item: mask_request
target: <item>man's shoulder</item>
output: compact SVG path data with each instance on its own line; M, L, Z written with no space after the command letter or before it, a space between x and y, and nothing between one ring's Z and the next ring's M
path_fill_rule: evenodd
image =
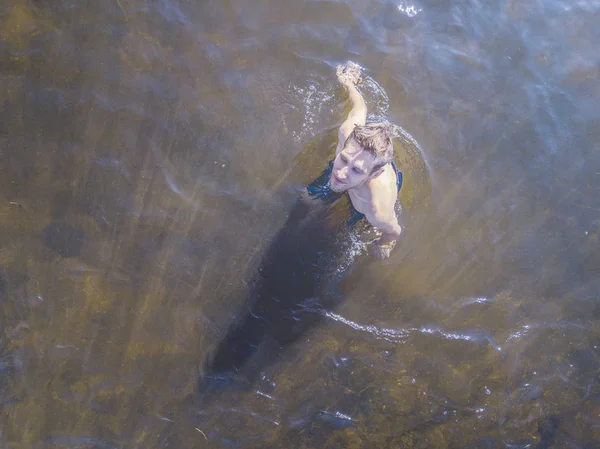
M374 203L378 203L383 202L388 203L393 200L394 203L398 195L398 175L394 167L390 164L388 164L384 172L378 177L374 179L370 186L371 194Z

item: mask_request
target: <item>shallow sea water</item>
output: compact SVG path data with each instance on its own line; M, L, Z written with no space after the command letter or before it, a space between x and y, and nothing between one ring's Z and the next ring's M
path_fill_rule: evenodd
M600 1L435 1L144 0L6 0L0 6L0 343L0 446L8 448L539 448L593 448L600 442L600 249L600 83ZM381 263L363 253L359 238L340 264L337 307L325 310L310 300L301 306L320 317L283 349L268 341L262 351L275 353L263 367L257 360L258 378L198 394L198 378L231 324L248 312L244 297L271 242L282 227L302 185L322 171L346 109L344 91L335 83L335 65L350 59L365 67L364 92L372 119L385 118L407 131L396 147L405 182L401 196L403 234L391 258Z

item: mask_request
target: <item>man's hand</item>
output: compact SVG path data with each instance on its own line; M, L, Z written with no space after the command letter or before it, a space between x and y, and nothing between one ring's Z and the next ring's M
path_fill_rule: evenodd
M361 67L352 61L348 61L345 65L338 65L336 69L336 74L338 79L341 84L347 88L358 85L362 81L361 74Z
M383 260L389 258L392 250L393 250L396 244L396 240L394 240L389 243L382 245L378 244L374 242L372 244L371 253L376 259Z
M396 244L396 240L399 236L402 229L400 225L396 223L393 230L390 232L386 232L382 233L381 237L372 241L371 244L371 254L375 257L380 260L386 259L390 257L391 252L394 248Z

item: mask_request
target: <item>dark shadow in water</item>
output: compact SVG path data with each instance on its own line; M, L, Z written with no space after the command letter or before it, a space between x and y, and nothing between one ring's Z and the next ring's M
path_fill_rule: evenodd
M78 256L80 253L85 240L85 235L82 231L59 221L54 221L41 231L44 244L47 248L51 249L63 257L71 257Z
M327 168L323 169L329 160L333 159L337 134L337 129L331 129L314 138L298 156L281 182L304 183L311 178L307 174L323 173L309 184L310 196L305 189L290 212L287 221L272 241L250 284L246 312L229 330L205 365L204 375L199 382L200 392L233 383L234 379L251 382L288 347L323 318L325 311L330 311L343 300L336 288L348 264L347 257L352 245L349 233L361 233L370 227L364 219L359 220L346 194L334 194L327 186L329 177ZM395 148L396 163L410 172L407 184L402 186L402 192L409 194L401 202L411 210L417 201L424 208L432 191L426 165L418 148L410 136L401 135Z
M346 207L338 200L331 204L324 204L320 201L301 197L294 206L285 224L274 238L251 283L248 301L248 311L230 329L218 346L212 358L207 364L201 387L207 382L215 386L221 383L229 383L233 377L240 376L251 383L261 371L278 357L282 352L322 318L322 310L331 310L339 301L339 296L335 292L336 279L341 275L336 271L342 252L339 224L331 216L338 207Z
M342 299L335 289L342 275L339 263L344 260L344 248L348 247L347 234L350 229L348 222L352 215L351 205L346 195L331 194L310 196L304 191L292 208L285 223L273 239L249 285L246 313L232 325L205 365L204 377L200 379L199 386L201 391L211 390L219 386L231 384L235 378L250 383L287 348L322 319L324 310L332 310ZM305 177L308 165L314 176L333 155L335 134L326 133L307 146L311 161L296 160L295 172L286 179ZM329 177L325 170L312 184L321 187L326 185Z

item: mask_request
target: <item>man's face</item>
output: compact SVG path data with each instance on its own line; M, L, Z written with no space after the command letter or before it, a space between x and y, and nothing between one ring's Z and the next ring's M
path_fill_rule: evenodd
M343 149L336 157L334 161L333 168L329 184L332 190L340 192L359 186L370 178L375 162L375 157L370 153L362 148L355 139L350 138Z

